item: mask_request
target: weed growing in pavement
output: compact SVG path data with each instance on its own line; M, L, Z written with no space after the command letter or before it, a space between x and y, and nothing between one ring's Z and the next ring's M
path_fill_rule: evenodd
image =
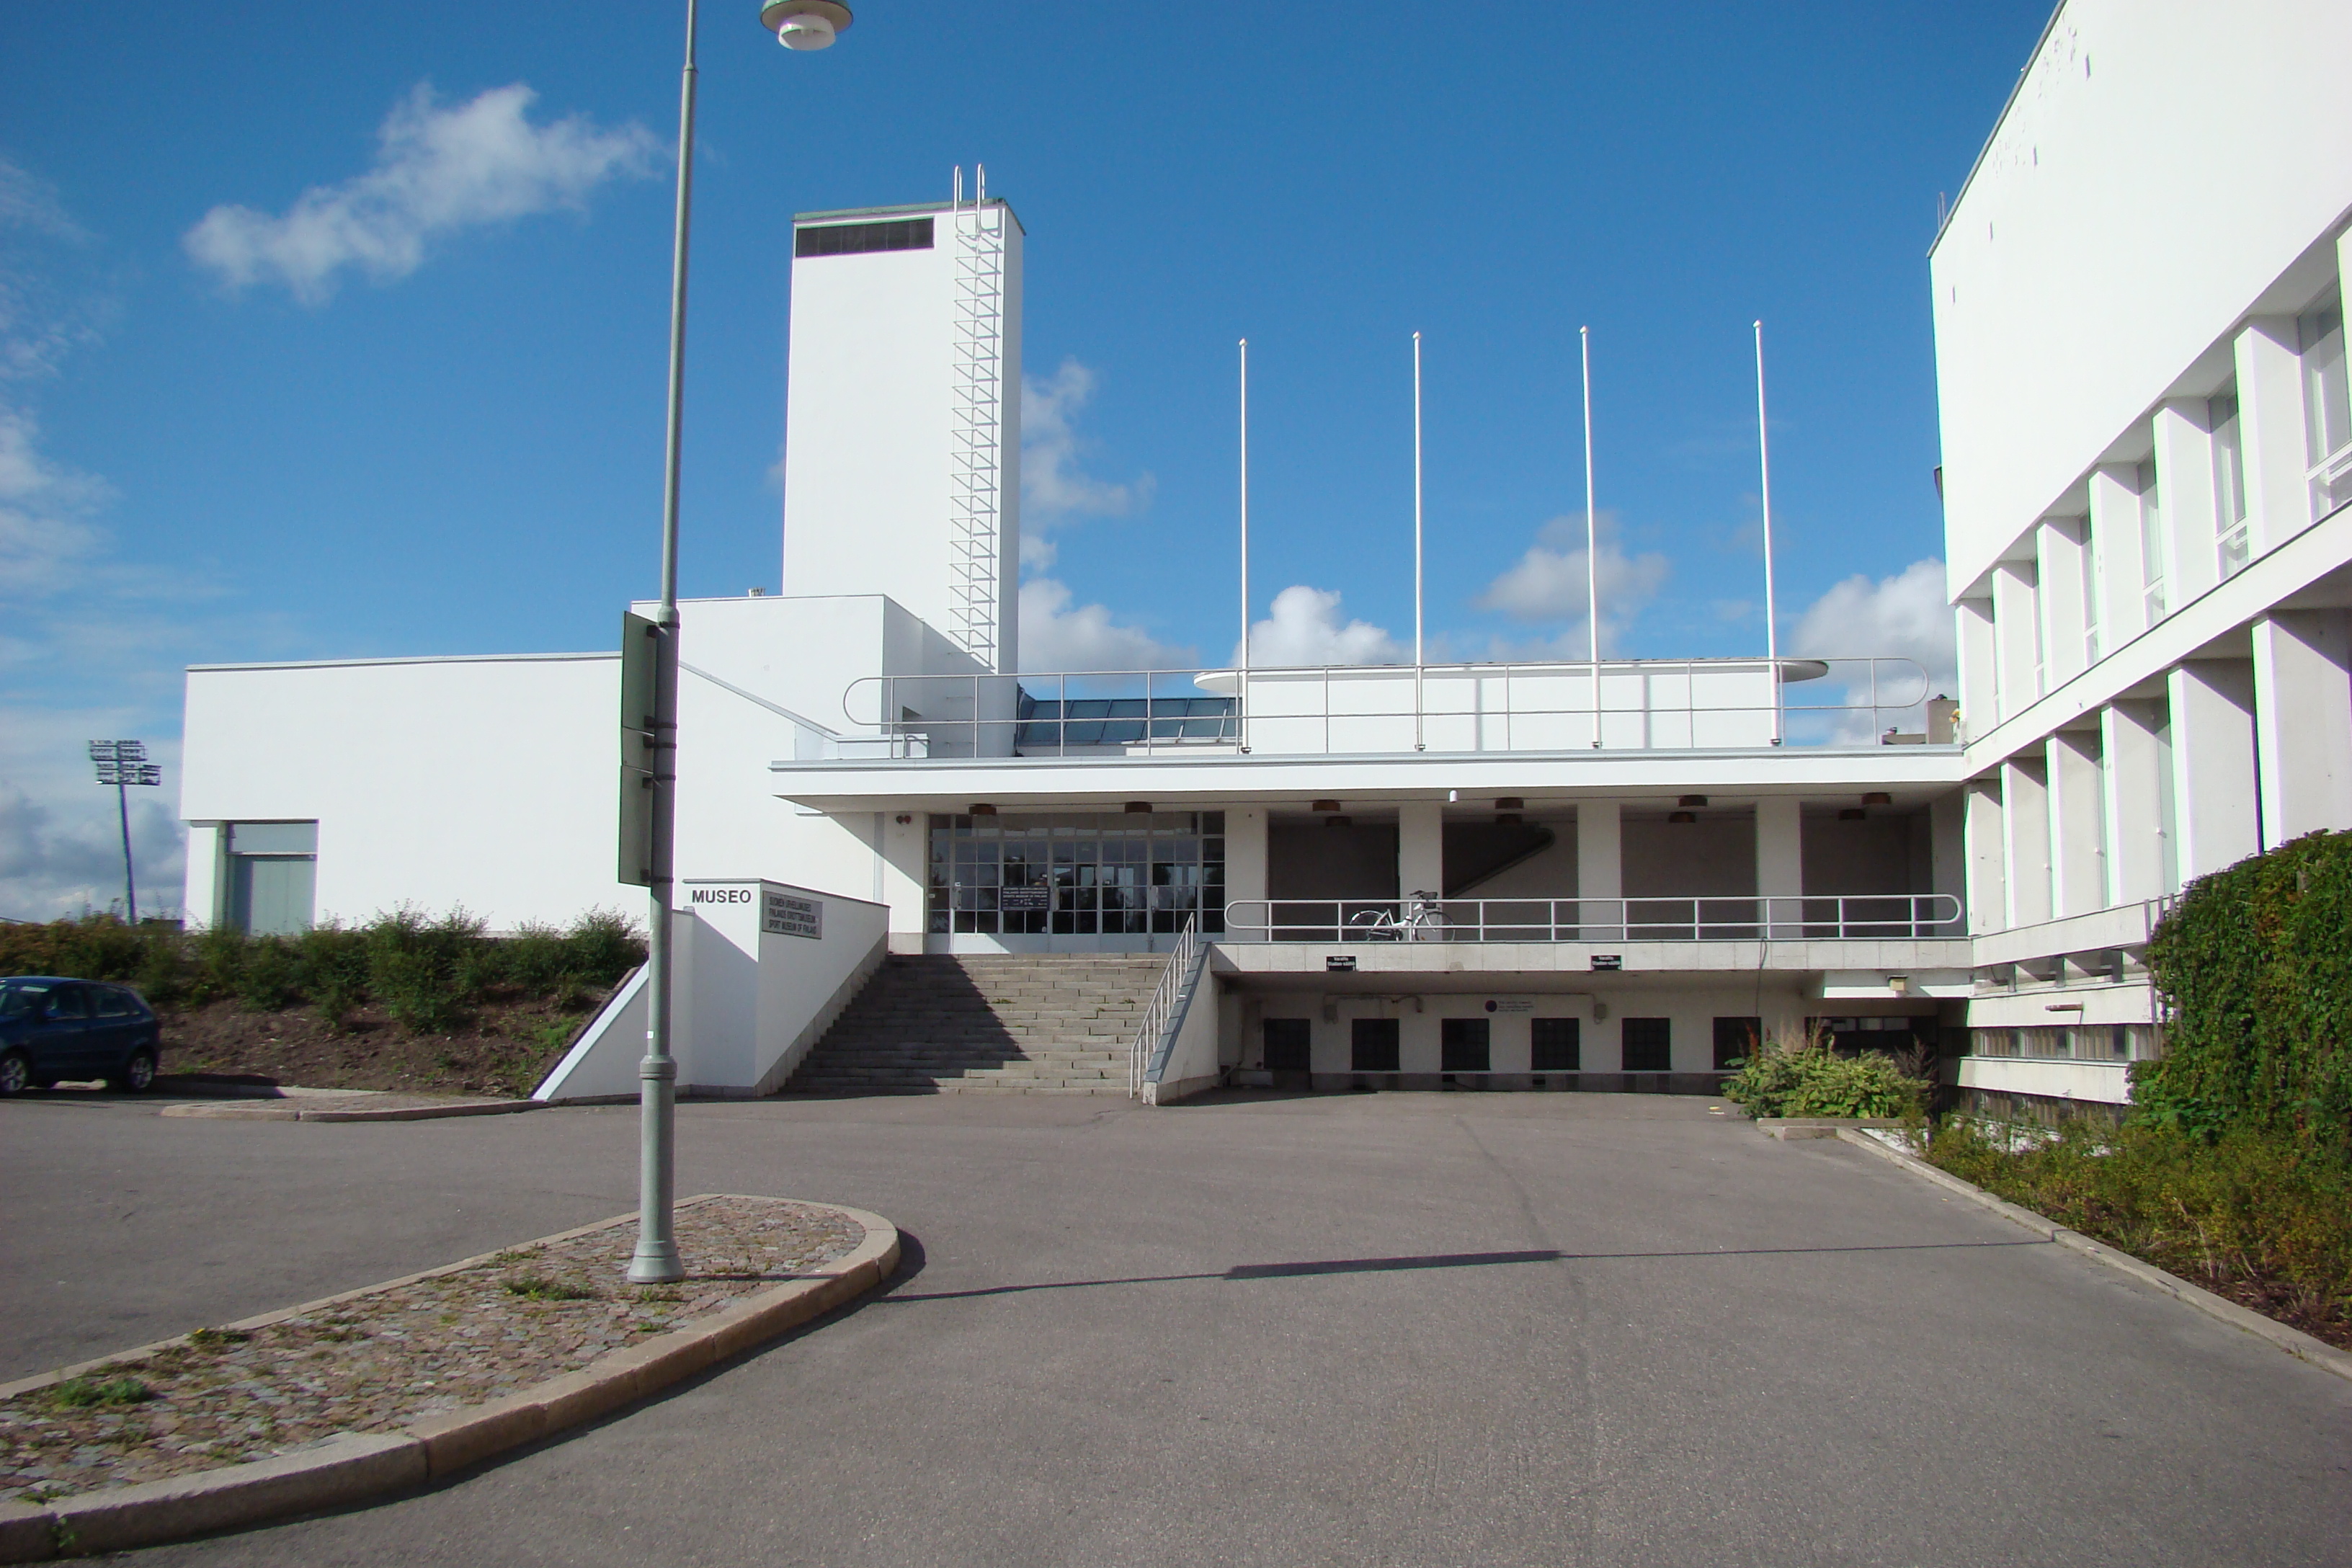
M193 1331L185 1337L188 1345L204 1350L216 1350L229 1345L248 1342L253 1336L247 1331L205 1327Z
M593 1289L537 1275L522 1275L503 1281L504 1288L511 1294L531 1300L547 1301L599 1300L600 1293Z
M68 1379L55 1385L47 1392L50 1402L59 1408L82 1409L111 1405L130 1405L148 1402L155 1397L153 1391L144 1383L133 1377L125 1376L102 1381L83 1377Z

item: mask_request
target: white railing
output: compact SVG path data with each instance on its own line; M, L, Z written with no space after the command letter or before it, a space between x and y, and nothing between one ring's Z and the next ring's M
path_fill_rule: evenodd
M1129 1097L1140 1097L1150 1060L1167 1027L1199 952L1198 915L1188 914L1168 963L1145 1009L1129 1053Z
M1552 942L1933 939L1963 935L1959 900L1947 893L1909 895L1629 898L1611 899L1437 899L1420 894L1405 900L1240 900L1227 905L1224 941L1241 942Z
M1716 659L1327 667L1260 670L1101 671L1036 675L872 676L850 683L842 708L858 740L843 743L843 754L901 758L1125 755L1208 749L1285 755L1370 753L1738 748L1864 742L1885 717L1915 710L1931 695L1926 670L1910 658ZM1788 687L1816 682L1821 698L1792 701Z

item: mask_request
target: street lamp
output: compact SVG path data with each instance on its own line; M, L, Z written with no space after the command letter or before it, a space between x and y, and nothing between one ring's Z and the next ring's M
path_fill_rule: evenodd
M640 1065L641 1138L640 1213L637 1243L626 1277L640 1285L675 1282L686 1278L673 1227L675 1060L670 1051L672 850L676 816L677 703L679 621L677 600L677 523L698 0L688 0L678 145L659 606L650 621L631 615L625 621L623 656L623 740L621 879L650 889L647 974L647 1051ZM835 0L765 0L760 19L785 47L800 51L823 49L852 21L849 8Z
M126 922L134 928L138 923L132 853L127 816L127 788L132 786L161 785L161 767L147 761L143 742L133 740L89 742L89 755L95 765L97 784L117 787L126 879Z

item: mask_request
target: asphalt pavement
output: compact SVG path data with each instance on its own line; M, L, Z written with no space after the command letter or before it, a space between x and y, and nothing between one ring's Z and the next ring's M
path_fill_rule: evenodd
M422 1492L371 1507L136 1554L167 1564L2263 1564L2352 1562L2352 1386L1836 1142L1780 1143L1690 1098L1460 1093L1244 1099L1152 1111L1114 1100L977 1097L691 1105L680 1112L680 1190L768 1193L877 1209L907 1233L908 1263L887 1292L633 1411ZM627 1107L385 1125L162 1119L148 1106L62 1093L0 1105L0 1376L11 1376L376 1280L632 1207L636 1121Z

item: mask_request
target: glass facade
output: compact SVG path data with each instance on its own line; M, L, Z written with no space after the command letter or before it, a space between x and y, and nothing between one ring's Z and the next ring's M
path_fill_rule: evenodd
M1223 934L1225 847L1223 813L1139 813L931 816L929 829L929 931L935 934L1118 936L1175 932L1196 910L1204 937Z

